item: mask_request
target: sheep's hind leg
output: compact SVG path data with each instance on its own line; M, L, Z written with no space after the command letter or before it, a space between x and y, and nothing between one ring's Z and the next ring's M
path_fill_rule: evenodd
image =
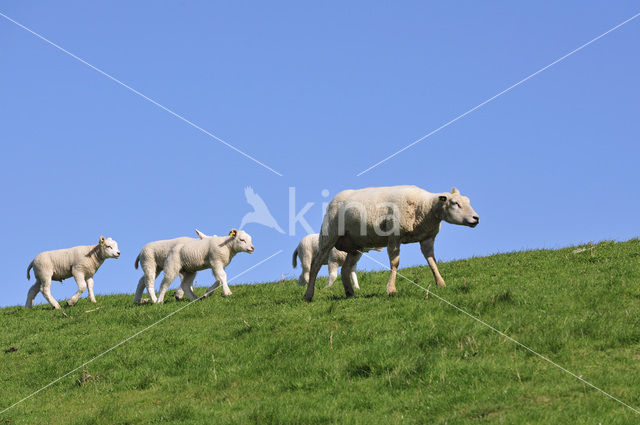
M354 295L354 290L351 281L351 277L352 271L354 267L357 262L358 256L357 254L349 253L346 258L344 263L341 269L341 275L342 281L346 296L348 299Z
M134 297L134 304L138 304L141 303L142 297L143 292L145 288L145 278L144 276L139 279L139 280Z
M181 283L174 295L174 296L176 300L180 300L183 299L185 292L182 288L182 283L184 279L184 275L182 273L178 276L180 276L180 279Z
M61 308L59 304L52 295L50 290L51 284L51 279L50 277L48 278L43 278L41 281L41 285L40 289L43 295L47 300L53 307L55 309L59 309Z
M182 280L181 285L182 290L186 295L188 299L192 301L197 299L197 297L194 293L192 287L193 282L195 278L196 274L195 272L191 273L185 273Z
M360 289L357 276L356 271L357 264L363 254L361 250L359 250L354 254L355 258L353 261L353 265L351 269L351 273L350 275L352 284L354 289L358 290Z
M38 279L37 278L35 284L31 286L28 292L27 298L25 306L27 308L32 308L34 298L40 290L41 285Z
M328 288L332 286L337 278L338 274L338 263L329 259L328 264L329 275L327 284L326 284L325 288Z
M389 244L387 248L390 265L390 272L389 279L387 285L387 291L388 295L395 295L397 291L395 283L396 281L396 276L399 265L400 244L399 241L390 239Z

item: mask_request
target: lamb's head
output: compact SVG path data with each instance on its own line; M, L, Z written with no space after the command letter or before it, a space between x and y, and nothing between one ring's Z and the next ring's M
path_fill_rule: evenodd
M243 252L254 253L254 247L252 243L252 239L250 235L242 230L232 229L229 234L231 238L231 245L232 249L236 252Z
M443 194L439 195L439 201L442 205L442 210L443 214L442 219L450 224L465 225L471 227L475 227L479 222L479 218L477 214L471 206L469 198L461 195L459 191L454 187L452 190L451 194Z
M103 258L119 258L120 253L117 242L111 238L106 238L103 236L101 236L99 242L99 248L101 252Z

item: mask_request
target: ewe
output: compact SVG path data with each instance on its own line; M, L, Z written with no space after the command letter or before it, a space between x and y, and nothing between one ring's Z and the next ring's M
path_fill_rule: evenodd
M250 235L241 230L232 229L227 237L213 236L176 245L170 252L164 264L164 275L157 299L157 303L162 303L166 292L171 283L180 272L183 276L181 288L190 300L196 299L191 286L198 271L211 268L216 281L207 291L205 296L207 296L221 284L223 288L224 295L228 296L232 294L228 286L224 269L238 252L254 253L254 248Z
M392 187L376 187L357 190L348 190L338 193L328 205L324 218L320 235L318 253L312 260L307 288L304 299L310 302L313 298L315 282L319 269L329 256L333 247L348 253L341 271L342 280L347 298L354 295L349 276L364 247L387 247L391 270L387 286L387 292L390 296L396 293L395 283L399 259L400 244L420 242L421 250L431 269L438 287L446 285L438 270L434 256L434 242L443 220L449 223L474 227L479 223L479 217L470 205L469 198L462 196L457 189L453 188L452 193L431 193L415 186L394 186Z
M140 264L144 274L139 280L134 299L134 303L138 305L141 301L143 292L146 287L153 304L157 301L154 285L155 280L160 273L164 269L164 264L169 253L176 245L196 240L195 238L187 237L180 237L172 239L156 241L148 243L143 247L135 261L134 267L138 270L138 264ZM197 229L195 231L201 239L208 237ZM182 296L178 295L179 299Z
M120 254L117 243L110 238L106 239L101 235L98 245L78 246L71 248L43 252L37 255L29 265L27 271L27 279L31 279L29 271L33 268L36 282L29 290L25 307L31 308L35 296L40 291L51 305L56 309L60 309L60 305L52 295L50 289L52 280L61 281L73 276L78 286L78 290L66 303L71 306L76 303L81 294L88 288L90 302L96 303L93 277L106 258L119 258Z

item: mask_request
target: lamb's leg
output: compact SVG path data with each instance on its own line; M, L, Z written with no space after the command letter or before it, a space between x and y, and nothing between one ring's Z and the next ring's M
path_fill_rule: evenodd
M345 290L346 297L349 298L354 295L354 290L352 286L351 279L351 275L354 267L357 262L358 257L356 254L348 253L341 270L341 275L343 286Z
M59 309L61 308L59 304L52 295L50 290L51 284L51 277L47 277L49 278L41 278L43 279L37 278L41 281L41 285L40 289L43 295L51 305L52 305L54 309Z
M95 297L94 290L94 282L93 277L91 277L86 280L89 297L89 298L92 303L96 303L97 302Z
M146 288L149 294L151 301L155 303L157 299L155 293L154 283L156 278L162 269L157 267L155 261L144 258L140 263L143 275L140 279L134 297L134 304L139 304L142 300L144 289Z
M337 278L338 274L338 263L329 259L328 264L329 275L327 284L324 288L328 288L332 286Z
M222 285L223 293L224 296L228 296L232 295L232 293L228 286L226 273L222 264L217 263L217 264L212 265L212 271L215 278L216 282L210 289L212 292L217 286ZM210 292L209 289L207 292Z
M298 285L302 286L306 286L307 285L309 280L310 264L306 262L302 261L302 258L301 260L301 265L302 271L299 277L298 281Z
M172 256L170 255L165 262L164 273L163 279L159 290L156 302L161 304L164 300L165 295L169 287L175 278L179 273L181 268L181 264L179 256Z
M308 281L307 285L307 289L304 296L304 300L308 302L312 301L314 294L316 277L323 264L326 264L331 250L335 245L337 241L338 237L321 237L321 241L324 245L319 246L317 253L313 258L311 263Z
M400 242L395 239L389 238L389 243L387 248L390 264L390 274L387 286L387 291L388 295L393 295L397 292L395 283L397 271L399 264Z
M356 272L357 271L353 270L351 272L351 279L354 289L358 290L360 289Z
M434 277L436 285L442 287L446 286L445 282L441 275L440 275L434 255L434 238L430 238L425 240L420 243L421 250L430 267Z
M160 267L154 263L149 265L147 269L143 269L145 273L144 278L144 284L149 296L152 303L156 303L157 299L155 289L155 281L157 277L162 271L162 267Z
M197 297L194 293L192 288L192 284L195 278L196 274L195 272L191 273L184 273L181 283L181 288L184 294L186 294L187 298L192 301L197 299Z
M85 290L87 287L87 285L83 274L79 273L75 273L77 274L74 274L74 278L78 286L78 289L76 293L67 301L67 305L71 306L75 304L78 300L81 295Z
M176 291L174 295L174 296L176 300L181 300L184 296L185 292L182 288L182 283L184 279L184 275L181 273L179 274L181 283L180 285ZM192 286L191 289L192 290L193 290Z
M32 308L34 298L40 290L41 285L38 279L36 279L36 281L34 285L32 285L28 292L27 298L25 306L27 308Z
M355 255L355 259L354 259L352 268L351 269L351 276L350 274L352 284L354 288L355 289L359 290L360 289L356 272L357 263L360 259L363 256L362 251L357 251Z
M140 303L142 299L142 295L145 288L145 276L144 276L139 279L139 280L134 297L134 304L138 304Z

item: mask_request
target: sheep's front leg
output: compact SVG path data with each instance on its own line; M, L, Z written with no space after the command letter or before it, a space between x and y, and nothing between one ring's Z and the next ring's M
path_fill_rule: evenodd
M59 309L61 308L59 304L52 295L50 290L51 284L51 277L47 277L49 278L43 278L41 282L41 286L40 289L43 295L47 300L54 308L55 309Z
M223 293L224 296L228 296L232 295L232 293L228 286L226 273L222 265L223 264L216 264L212 266L212 270L217 283L222 285ZM211 287L215 289L216 283Z
M91 277L86 280L89 297L89 298L92 303L96 303L97 302L95 297L94 290L94 282L93 277Z
M420 243L421 250L430 267L434 277L437 286L445 287L446 285L444 280L440 274L435 260L434 253L434 244L435 238L431 238L425 240Z
M398 240L390 238L387 248L390 265L390 274L388 282L386 287L388 295L395 295L397 291L395 283L396 279L397 270L399 265L400 243Z
M73 276L78 286L77 292L67 301L67 305L71 306L75 304L78 300L81 295L85 290L87 286L85 279L84 274L80 272L75 272Z

